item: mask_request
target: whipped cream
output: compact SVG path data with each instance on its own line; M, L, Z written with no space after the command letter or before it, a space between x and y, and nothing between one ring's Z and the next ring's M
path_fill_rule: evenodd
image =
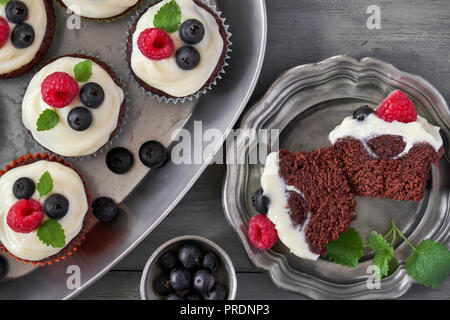
M141 17L137 24L132 40L133 48L131 56L131 67L136 76L152 87L160 90L174 97L183 97L188 96L197 92L202 88L209 79L216 67L222 54L224 46L224 42L220 33L218 25L214 16L191 0L176 0L181 10L181 22L194 18L198 20L204 25L205 31L204 37L200 43L193 45L199 52L201 57L199 65L194 70L182 70L177 64L175 58L175 52L181 47L186 45L181 39L178 31L170 34L175 46L175 50L172 56L163 60L151 60L142 54L137 45L137 41L141 33L146 29L154 27L153 21L154 17L158 10L171 0L164 0L148 9Z
M27 48L21 49L14 47L11 41L11 34L16 24L9 22L6 18L5 9L7 5L0 5L0 16L4 18L9 23L10 29L10 35L6 43L0 49L0 74L5 74L16 70L30 63L36 55L40 48L46 33L47 23L47 15L44 2L43 0L21 0L28 7L28 17L25 22L33 27L35 34L35 38L33 44Z
M55 72L65 72L74 76L73 68L76 64L86 60L81 58L67 57L63 57L42 68L33 78L29 84L23 99L22 106L22 119L25 126L31 133L36 141L47 149L61 156L74 157L88 155L94 153L108 142L111 134L116 129L121 106L124 99L124 92L113 80L107 71L93 61L92 75L88 82L95 82L102 86L105 93L105 101L97 108L88 108L92 114L92 124L87 130L81 131L75 131L68 125L67 118L68 113L75 107L84 106L78 95L70 105L60 109L53 109L44 102L41 95L41 85L44 79L49 75ZM57 112L59 118L59 122L56 127L47 131L38 132L36 122L40 115L45 109L52 109ZM79 83L80 90L84 83Z
M290 209L288 205L288 196L287 192L291 191L296 192L303 196L300 190L292 186L286 185L285 181L279 174L279 161L278 152L273 152L267 156L265 165L261 180L261 185L264 191L264 195L270 198L270 202L267 217L273 222L278 233L280 240L290 249L292 253L301 258L309 260L317 260L320 255L311 252L306 236L306 232L310 219L311 213L309 213L305 222L301 225L294 227L290 217Z
M40 199L37 189L31 198L40 201L43 206L46 199L52 194L59 193L66 197L69 202L69 208L67 214L62 218L58 220L64 230L66 239L65 240L66 245L79 233L82 227L84 217L89 207L83 183L78 174L72 169L66 166L56 162L41 160L25 166L15 168L5 173L0 179L0 241L11 254L22 259L33 261L39 261L55 254L62 250L62 248L55 248L48 246L39 240L36 230L26 234L13 231L7 224L7 217L9 210L18 200L13 193L13 186L16 180L20 178L25 177L32 179L36 184L44 172L48 171L52 177L54 186L51 194L47 195ZM49 218L44 214L44 220Z
M377 157L370 149L367 144L367 141L378 136L385 135L392 135L401 136L406 144L404 150L395 158L398 158L408 153L413 146L417 144L426 143L432 146L436 152L443 146L443 140L439 133L440 128L429 123L422 117L418 116L416 121L408 123L404 123L396 121L391 122L387 122L380 118L375 113L371 113L364 121L358 121L351 116L344 119L342 123L335 128L329 135L329 139L333 145L340 139L351 137L360 140L370 155L374 157Z
M74 13L84 17L98 19L115 17L126 11L129 8L135 5L139 0L62 0L65 6Z

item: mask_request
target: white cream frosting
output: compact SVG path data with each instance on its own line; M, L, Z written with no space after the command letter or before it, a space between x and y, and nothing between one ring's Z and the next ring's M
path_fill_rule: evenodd
M440 128L429 123L422 117L418 116L416 121L408 123L404 123L396 121L388 122L380 118L375 113L371 113L364 121L359 121L350 116L344 119L342 123L335 128L329 135L329 139L333 145L340 139L347 137L352 137L361 141L371 156L376 157L367 145L367 141L378 136L385 135L394 135L401 136L406 144L404 150L395 158L398 158L408 153L414 145L422 143L427 143L433 147L436 152L443 146L443 140L439 133Z
M303 196L300 190L292 186L287 186L282 178L279 174L279 161L278 152L272 152L267 157L263 173L261 179L261 185L265 194L270 200L267 216L274 224L280 239L291 251L294 254L301 258L309 260L317 260L319 256L311 251L306 236L306 230L308 226L311 214L309 213L305 222L301 225L294 227L290 217L290 210L288 204L288 196L287 192L292 191L296 192Z
M82 227L84 217L89 207L83 183L80 177L73 169L56 162L41 160L25 166L15 168L5 173L0 179L0 241L10 253L22 259L33 261L39 261L55 254L62 250L62 248L55 248L48 246L39 240L36 230L26 234L13 231L7 224L7 217L9 210L18 200L13 193L13 186L16 180L20 178L25 177L32 179L36 184L43 173L48 171L52 177L54 186L52 192L40 199L37 189L31 198L40 201L43 206L46 199L52 194L59 193L66 197L69 202L69 208L67 214L62 218L58 220L62 227L65 233L65 238L66 245L79 233ZM44 214L44 220L49 218Z
M67 115L74 107L83 106L78 95L70 105L64 108L58 109L53 109L44 102L41 95L41 85L44 79L49 75L55 72L65 72L74 76L73 68L76 64L85 60L85 59L71 57L63 57L42 68L33 78L29 84L22 103L22 119L25 126L32 134L35 140L50 151L62 156L72 157L88 155L94 153L108 142L112 132L116 129L121 106L124 99L124 92L113 80L107 71L93 61L92 75L88 82L95 82L102 86L105 94L105 101L97 108L88 108L92 114L92 123L88 129L83 131L75 131L67 124ZM36 122L40 115L45 109L52 109L56 111L59 117L59 122L56 127L50 130L38 132ZM80 90L84 83L79 83Z
M205 34L203 39L200 43L193 45L199 52L201 57L199 65L194 70L183 70L177 64L175 58L175 52L181 47L186 45L181 39L178 31L170 34L175 46L175 50L171 57L163 60L151 60L143 55L137 46L137 42L140 34L146 29L154 27L153 21L154 17L158 10L171 0L164 0L148 9L142 16L137 24L132 40L133 46L131 57L131 67L136 76L152 87L160 90L174 97L181 97L188 96L197 92L201 89L211 76L215 69L223 52L224 42L220 34L219 27L214 16L191 0L176 0L181 10L181 22L194 18L202 22L205 29Z
M6 18L5 9L7 5L0 5L0 16L4 18L9 23L10 29L10 35L6 43L0 49L0 74L5 74L21 68L31 62L39 50L46 33L47 23L47 15L44 2L43 0L20 0L25 3L28 9L28 17L25 22L33 27L35 34L35 38L33 44L27 48L21 49L14 47L11 41L11 34L16 24L10 23Z
M98 19L115 17L126 11L129 8L135 5L139 0L62 0L65 6L74 13L84 17Z

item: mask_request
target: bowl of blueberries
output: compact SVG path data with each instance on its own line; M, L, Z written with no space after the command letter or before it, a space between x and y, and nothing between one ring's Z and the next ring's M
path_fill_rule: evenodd
M175 238L161 245L150 257L143 271L140 287L141 296L143 300L235 300L237 288L237 280L233 264L226 252L213 242L199 236L190 235Z

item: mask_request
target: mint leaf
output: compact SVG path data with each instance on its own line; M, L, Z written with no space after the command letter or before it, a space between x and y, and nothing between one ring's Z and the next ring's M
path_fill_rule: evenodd
M61 248L65 246L65 235L64 231L62 227L58 221L52 219L48 219L43 222L39 227L37 233L38 238L45 244L54 248Z
M12 0L0 0L0 5L5 5Z
M169 33L174 32L178 30L181 24L181 11L178 5L175 0L172 0L160 8L157 13L154 17L153 23L155 27L163 30Z
M390 260L394 257L394 249L392 245L388 243L384 237L380 234L374 231L373 230L371 236L369 240L369 245L372 250L375 251L375 256L372 263L380 268L380 273L381 277L387 276L389 272L389 264Z
M428 239L421 242L416 248L412 255L406 261L405 269L410 276L419 283L425 286L435 288L439 288L449 275L450 271L450 252L446 246L447 245Z
M40 115L36 123L37 129L37 131L45 131L49 130L53 128L57 125L59 121L59 117L57 113L55 111L50 109L45 109Z
M90 60L86 60L84 61L79 63L75 65L74 69L75 77L76 81L81 82L86 82L91 78L92 74L92 61Z
M53 187L53 180L49 172L47 170L40 178L38 183L37 185L37 189L40 195L40 197L42 197L46 195L52 191Z
M332 240L328 243L326 247L328 252L327 256L333 261L342 265L350 267L353 267L357 265L359 260L363 255L363 251L364 251L362 239L358 232L352 228L341 234L338 240Z

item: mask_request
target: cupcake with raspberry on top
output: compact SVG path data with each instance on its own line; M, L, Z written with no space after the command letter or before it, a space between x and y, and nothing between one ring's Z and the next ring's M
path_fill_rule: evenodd
M0 79L11 78L18 77L28 72L40 62L47 52L52 42L55 29L55 15L53 7L52 0L23 0L19 1L11 0L2 0L0 3Z
M94 154L100 149L109 143L118 133L126 113L126 101L120 81L110 67L98 59L93 57L78 54L60 57L52 61L42 68L33 78L29 84L22 103L22 119L25 126L39 144L48 150L58 155L66 157L81 157Z
M0 173L0 239L2 249L19 260L43 265L58 262L70 255L79 247L86 234L91 214L90 205L91 201L85 181L73 167L60 158L40 154L34 155L30 154L15 161Z
M196 0L164 0L152 6L138 16L129 33L126 52L130 68L138 83L145 89L161 99L176 101L181 101L206 92L224 71L225 61L228 57L227 52L230 44L227 29L218 13L204 2Z

